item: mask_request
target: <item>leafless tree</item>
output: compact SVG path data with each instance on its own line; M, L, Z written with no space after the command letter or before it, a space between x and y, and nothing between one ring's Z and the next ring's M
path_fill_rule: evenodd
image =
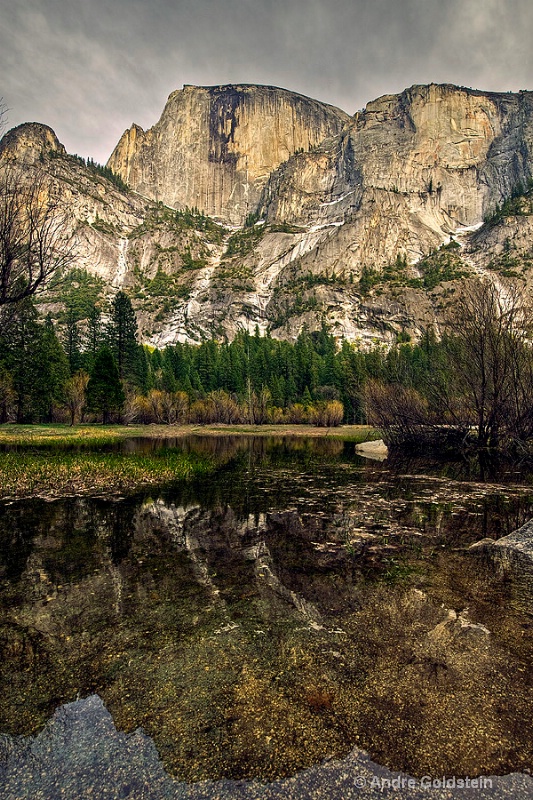
M5 130L6 126L6 122L7 108L3 98L0 97L0 137L2 136Z
M431 413L426 399L419 394L415 389L398 384L386 384L378 380L371 379L364 385L363 400L368 423L381 429L388 445L400 444L410 446L431 442L437 437L438 431L441 426Z
M15 304L37 292L51 275L67 268L75 258L72 230L65 206L52 194L51 183L45 174L33 167L4 163L0 171L0 307Z
M468 423L476 427L478 445L498 448L501 435L523 438L531 427L532 370L531 365L531 313L518 286L484 279L469 283L457 298L448 320L448 356L452 381L447 401L448 409L457 422Z

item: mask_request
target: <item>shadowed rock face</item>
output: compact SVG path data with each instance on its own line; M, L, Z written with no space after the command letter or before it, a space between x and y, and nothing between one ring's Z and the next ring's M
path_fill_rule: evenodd
M188 86L171 94L159 122L145 133L137 124L125 132L109 160L108 165L140 193L174 207L196 207L211 215L235 224L242 224L247 214L255 209L261 192L272 171L297 151L314 148L327 137L339 133L349 116L338 109L285 90L271 87L245 86L202 87Z
M501 538L487 548L501 574L502 578L508 580L512 587L512 601L518 606L533 614L533 519L523 526L507 536Z
M489 537L484 538L470 546L469 550L479 561L491 576L498 580L505 586L508 593L508 602L514 607L529 614L533 614L533 519L529 521L508 535L495 540Z

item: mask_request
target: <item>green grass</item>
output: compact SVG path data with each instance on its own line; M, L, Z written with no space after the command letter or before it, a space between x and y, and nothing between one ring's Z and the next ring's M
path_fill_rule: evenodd
M0 454L0 497L4 499L16 499L35 496L60 497L71 495L107 495L128 493L143 487L166 484L204 474L210 471L214 466L208 459L170 449L164 449L154 454L130 454L87 452L49 451L15 451Z
M0 425L0 444L14 448L0 454L0 499L9 500L40 496L55 498L74 495L105 496L130 493L146 487L162 485L203 475L215 469L217 464L209 458L164 447L152 453L123 453L98 450L131 438L148 438L159 439L197 434L215 436L293 436L331 439L358 443L380 438L379 431L369 426L346 426L332 430L308 425L291 425L129 426L109 426L83 425L71 427L60 424L44 425Z
M72 426L57 423L53 424L20 425L10 424L0 426L0 444L6 444L24 447L48 446L55 443L59 446L72 445L96 448L103 445L117 443L125 438L149 435L149 429L142 426L120 426L84 425Z

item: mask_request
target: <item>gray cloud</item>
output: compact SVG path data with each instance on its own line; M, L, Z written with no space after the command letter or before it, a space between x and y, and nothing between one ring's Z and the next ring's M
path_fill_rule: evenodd
M243 82L279 85L339 106L352 113L380 94L396 92L414 83L447 82L495 91L531 88L533 53L529 40L533 25L533 6L529 0L258 0L60 0L11 0L3 11L0 32L0 93L9 108L8 125L37 120L52 126L69 151L105 160L124 129L134 121L147 128L156 121L170 92L186 83L205 85Z

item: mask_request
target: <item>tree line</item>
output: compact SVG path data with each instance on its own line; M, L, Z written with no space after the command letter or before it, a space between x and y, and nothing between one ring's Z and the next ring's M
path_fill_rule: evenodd
M31 297L3 311L0 329L0 421L35 422L91 420L154 423L308 423L326 426L365 422L364 388L369 380L393 381L396 371L396 348L390 350L379 344L367 352L344 340L340 345L324 325L317 331L303 330L294 343L241 330L232 342L209 340L198 345L179 343L158 350L139 344L135 312L126 293L119 291L105 315L85 292L89 305L80 312L67 303L58 326L49 315L41 320ZM412 369L416 369L418 347L404 346L404 356L413 350Z
M518 288L485 280L464 285L446 314L439 335L431 328L414 344L403 334L392 348L379 344L365 351L346 341L338 343L324 323L319 331L303 330L293 344L241 330L232 342L209 340L198 345L179 343L156 349L139 344L135 313L127 293L117 292L105 316L95 304L86 310L85 318L72 325L68 307L59 330L50 317L41 320L30 297L4 310L0 332L0 422L83 421L159 423L308 423L330 426L345 423L370 423L381 429L388 444L419 448L468 445L526 453L533 438L533 318Z
M104 316L96 304L86 310L82 320L67 305L59 326L49 316L41 320L32 299L27 297L2 316L0 332L0 420L32 423L69 419L72 423L84 419L130 422L192 422L311 423L327 426L363 420L360 389L367 364L375 357L361 354L346 342L339 348L325 326L316 333L303 332L294 344L242 331L232 342L206 341L199 345L178 343L160 350L140 345L134 309L126 293L118 291Z

